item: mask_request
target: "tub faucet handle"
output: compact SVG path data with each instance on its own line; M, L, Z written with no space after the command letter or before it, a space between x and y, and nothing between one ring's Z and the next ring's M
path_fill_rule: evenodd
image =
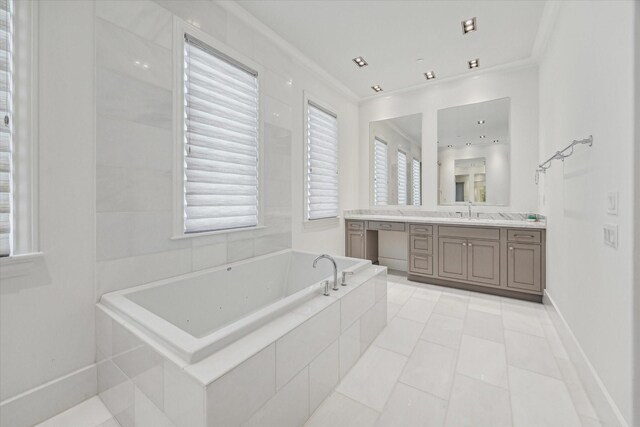
M343 271L342 274L342 279L341 286L347 286L346 280L346 276L348 275L352 275L355 273L352 271Z
M323 294L324 296L328 296L330 295L329 288L329 280L324 280L323 282L322 280L321 286L322 286L324 291Z

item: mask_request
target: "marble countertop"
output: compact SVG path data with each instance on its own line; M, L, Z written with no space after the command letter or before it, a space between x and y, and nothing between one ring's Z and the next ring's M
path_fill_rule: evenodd
M501 219L481 218L465 218L447 217L425 216L412 216L410 211L400 215L394 215L370 213L353 213L345 212L344 219L351 220L361 220L382 221L412 223L424 223L454 225L504 227L539 229L546 229L546 220L533 221L499 218Z

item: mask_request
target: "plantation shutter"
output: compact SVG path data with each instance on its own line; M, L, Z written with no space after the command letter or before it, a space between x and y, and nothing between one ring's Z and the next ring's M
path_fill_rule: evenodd
M257 226L258 222L258 158L259 118L257 73L200 41L185 34L184 62L185 150L185 202L185 233Z
M384 142L376 138L375 140L374 153L374 205L388 205L388 169L387 144Z
M421 205L421 163L416 159L412 159L412 183L413 201L413 205L417 206Z
M337 117L333 114L308 102L307 139L308 143L307 152L307 219L312 220L327 218L334 218L338 216L338 138Z
M398 175L398 204L403 205L407 205L407 164L406 155L403 151L398 151L398 169L397 167Z
M0 5L0 125L0 256L7 256L11 255L12 227L12 124L13 118L12 93L13 53L12 0L1 0Z

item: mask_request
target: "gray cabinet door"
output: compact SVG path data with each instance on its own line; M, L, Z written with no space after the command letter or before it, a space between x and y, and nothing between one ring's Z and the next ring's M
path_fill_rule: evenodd
M516 289L541 292L541 246L536 244L510 243L508 245L507 275L508 279L507 287Z
M417 253L413 253L408 257L410 257L409 264L409 272L414 274L427 275L433 275L433 260L431 255Z
M447 238L439 238L438 243L438 274L440 277L460 280L467 280L467 243L466 239Z
M360 258L365 259L365 242L364 231L347 231L347 256L349 257Z
M468 280L484 284L498 286L500 285L500 242L477 240L470 240L467 242L468 258Z

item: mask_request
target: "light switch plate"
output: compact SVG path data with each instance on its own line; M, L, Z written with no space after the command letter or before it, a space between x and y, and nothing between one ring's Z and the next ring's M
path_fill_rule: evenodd
M618 229L617 225L611 224L604 224L604 242L605 244L614 248L617 248L618 244Z
M618 193L616 192L609 192L607 196L607 214L612 215L617 215L618 213Z

